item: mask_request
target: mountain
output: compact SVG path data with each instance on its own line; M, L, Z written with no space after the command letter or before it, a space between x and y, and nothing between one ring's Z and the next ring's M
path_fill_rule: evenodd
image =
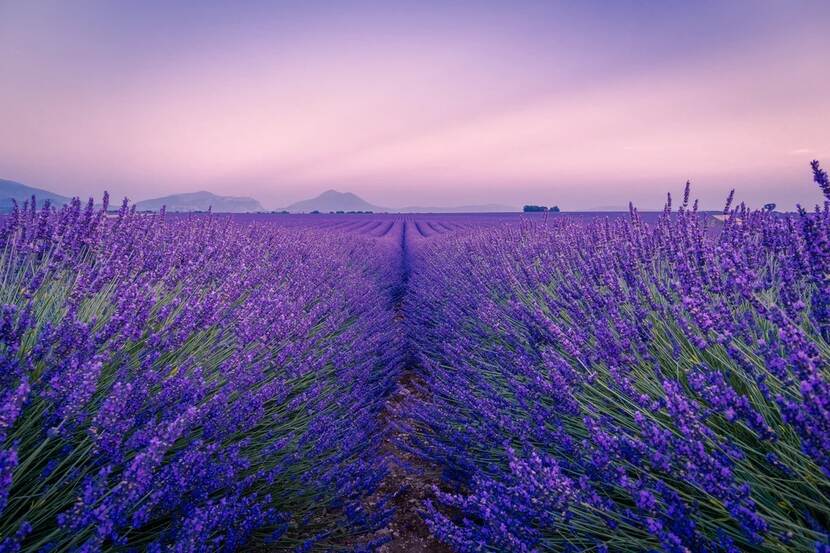
M363 211L405 213L463 213L486 212L515 212L520 210L516 207L494 204L447 207L433 207L411 206L400 208L381 207L370 203L350 192L340 192L333 190L328 190L314 198L294 203L284 209L291 212L305 212L318 211L324 213L335 211Z
M39 206L47 199L53 205L58 207L69 202L69 198L41 189L28 186L15 181L0 179L0 211L6 212L11 210L13 205L12 200L16 200L20 206L24 201L29 200L34 195Z
M177 194L136 202L136 209L140 211L158 211L164 206L168 212L181 212L204 211L210 209L214 212L236 213L266 211L256 199L248 197L241 197L221 196L205 191Z
M333 190L328 190L314 198L297 202L292 204L284 209L290 212L304 212L319 211L325 213L332 211L373 211L377 212L388 211L395 211L373 205L369 203L352 193L348 192L343 193Z

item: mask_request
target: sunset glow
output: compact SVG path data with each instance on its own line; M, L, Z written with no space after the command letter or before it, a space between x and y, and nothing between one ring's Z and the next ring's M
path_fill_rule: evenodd
M353 191L380 205L555 202L574 210L624 204L630 199L652 208L665 191L678 191L688 177L706 206L717 207L732 186L748 202L815 203L807 162L815 157L830 162L827 16L827 3L616 3L474 3L449 6L429 3L294 3L194 4L81 2L6 2L0 3L0 122L0 176L69 195L99 195L105 189L135 200L193 189L255 196L271 209L331 188Z

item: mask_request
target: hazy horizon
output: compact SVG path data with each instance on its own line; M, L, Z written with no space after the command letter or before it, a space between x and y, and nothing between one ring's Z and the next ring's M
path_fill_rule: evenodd
M99 197L103 190L134 201L199 190L225 195L254 197L271 210L331 189L350 192L383 207L550 203L571 211L632 202L647 210L661 207L666 192L680 193L687 178L706 209L719 209L731 187L752 206L774 201L783 209L820 201L807 165L815 157L830 166L828 71L830 4L823 2L644 3L488 2L457 6L426 2L295 2L195 3L21 2L0 0L0 121L0 176L61 194Z

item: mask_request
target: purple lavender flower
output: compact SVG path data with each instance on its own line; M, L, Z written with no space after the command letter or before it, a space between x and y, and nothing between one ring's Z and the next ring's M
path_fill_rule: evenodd
M822 170L818 161L814 159L811 163L811 167L813 174L814 181L818 184L824 195L827 200L830 201L830 181L826 172Z

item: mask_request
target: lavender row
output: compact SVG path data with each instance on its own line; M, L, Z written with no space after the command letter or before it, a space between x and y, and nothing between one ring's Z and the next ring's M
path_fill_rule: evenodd
M374 491L387 470L378 449L384 434L378 417L401 364L400 334L390 300L400 274L395 264L401 245L391 237L384 242L362 237L216 216L138 215L124 207L115 215L76 203L58 210L27 205L2 221L0 236L0 365L0 551L95 551L114 548L155 551L233 550L257 541L275 549L325 547L381 526L390 514L381 502L368 511L365 499Z
M672 212L670 199L663 215L650 225L633 208L628 219L585 221L570 218L476 230L427 244L415 251L406 314L426 385L412 413L417 453L444 469L444 484L425 507L427 522L435 534L458 551L764 551L830 550L830 279L830 207L789 215L727 207L728 221L714 233L711 219L690 206L688 187L679 210ZM817 182L827 178L815 165Z

